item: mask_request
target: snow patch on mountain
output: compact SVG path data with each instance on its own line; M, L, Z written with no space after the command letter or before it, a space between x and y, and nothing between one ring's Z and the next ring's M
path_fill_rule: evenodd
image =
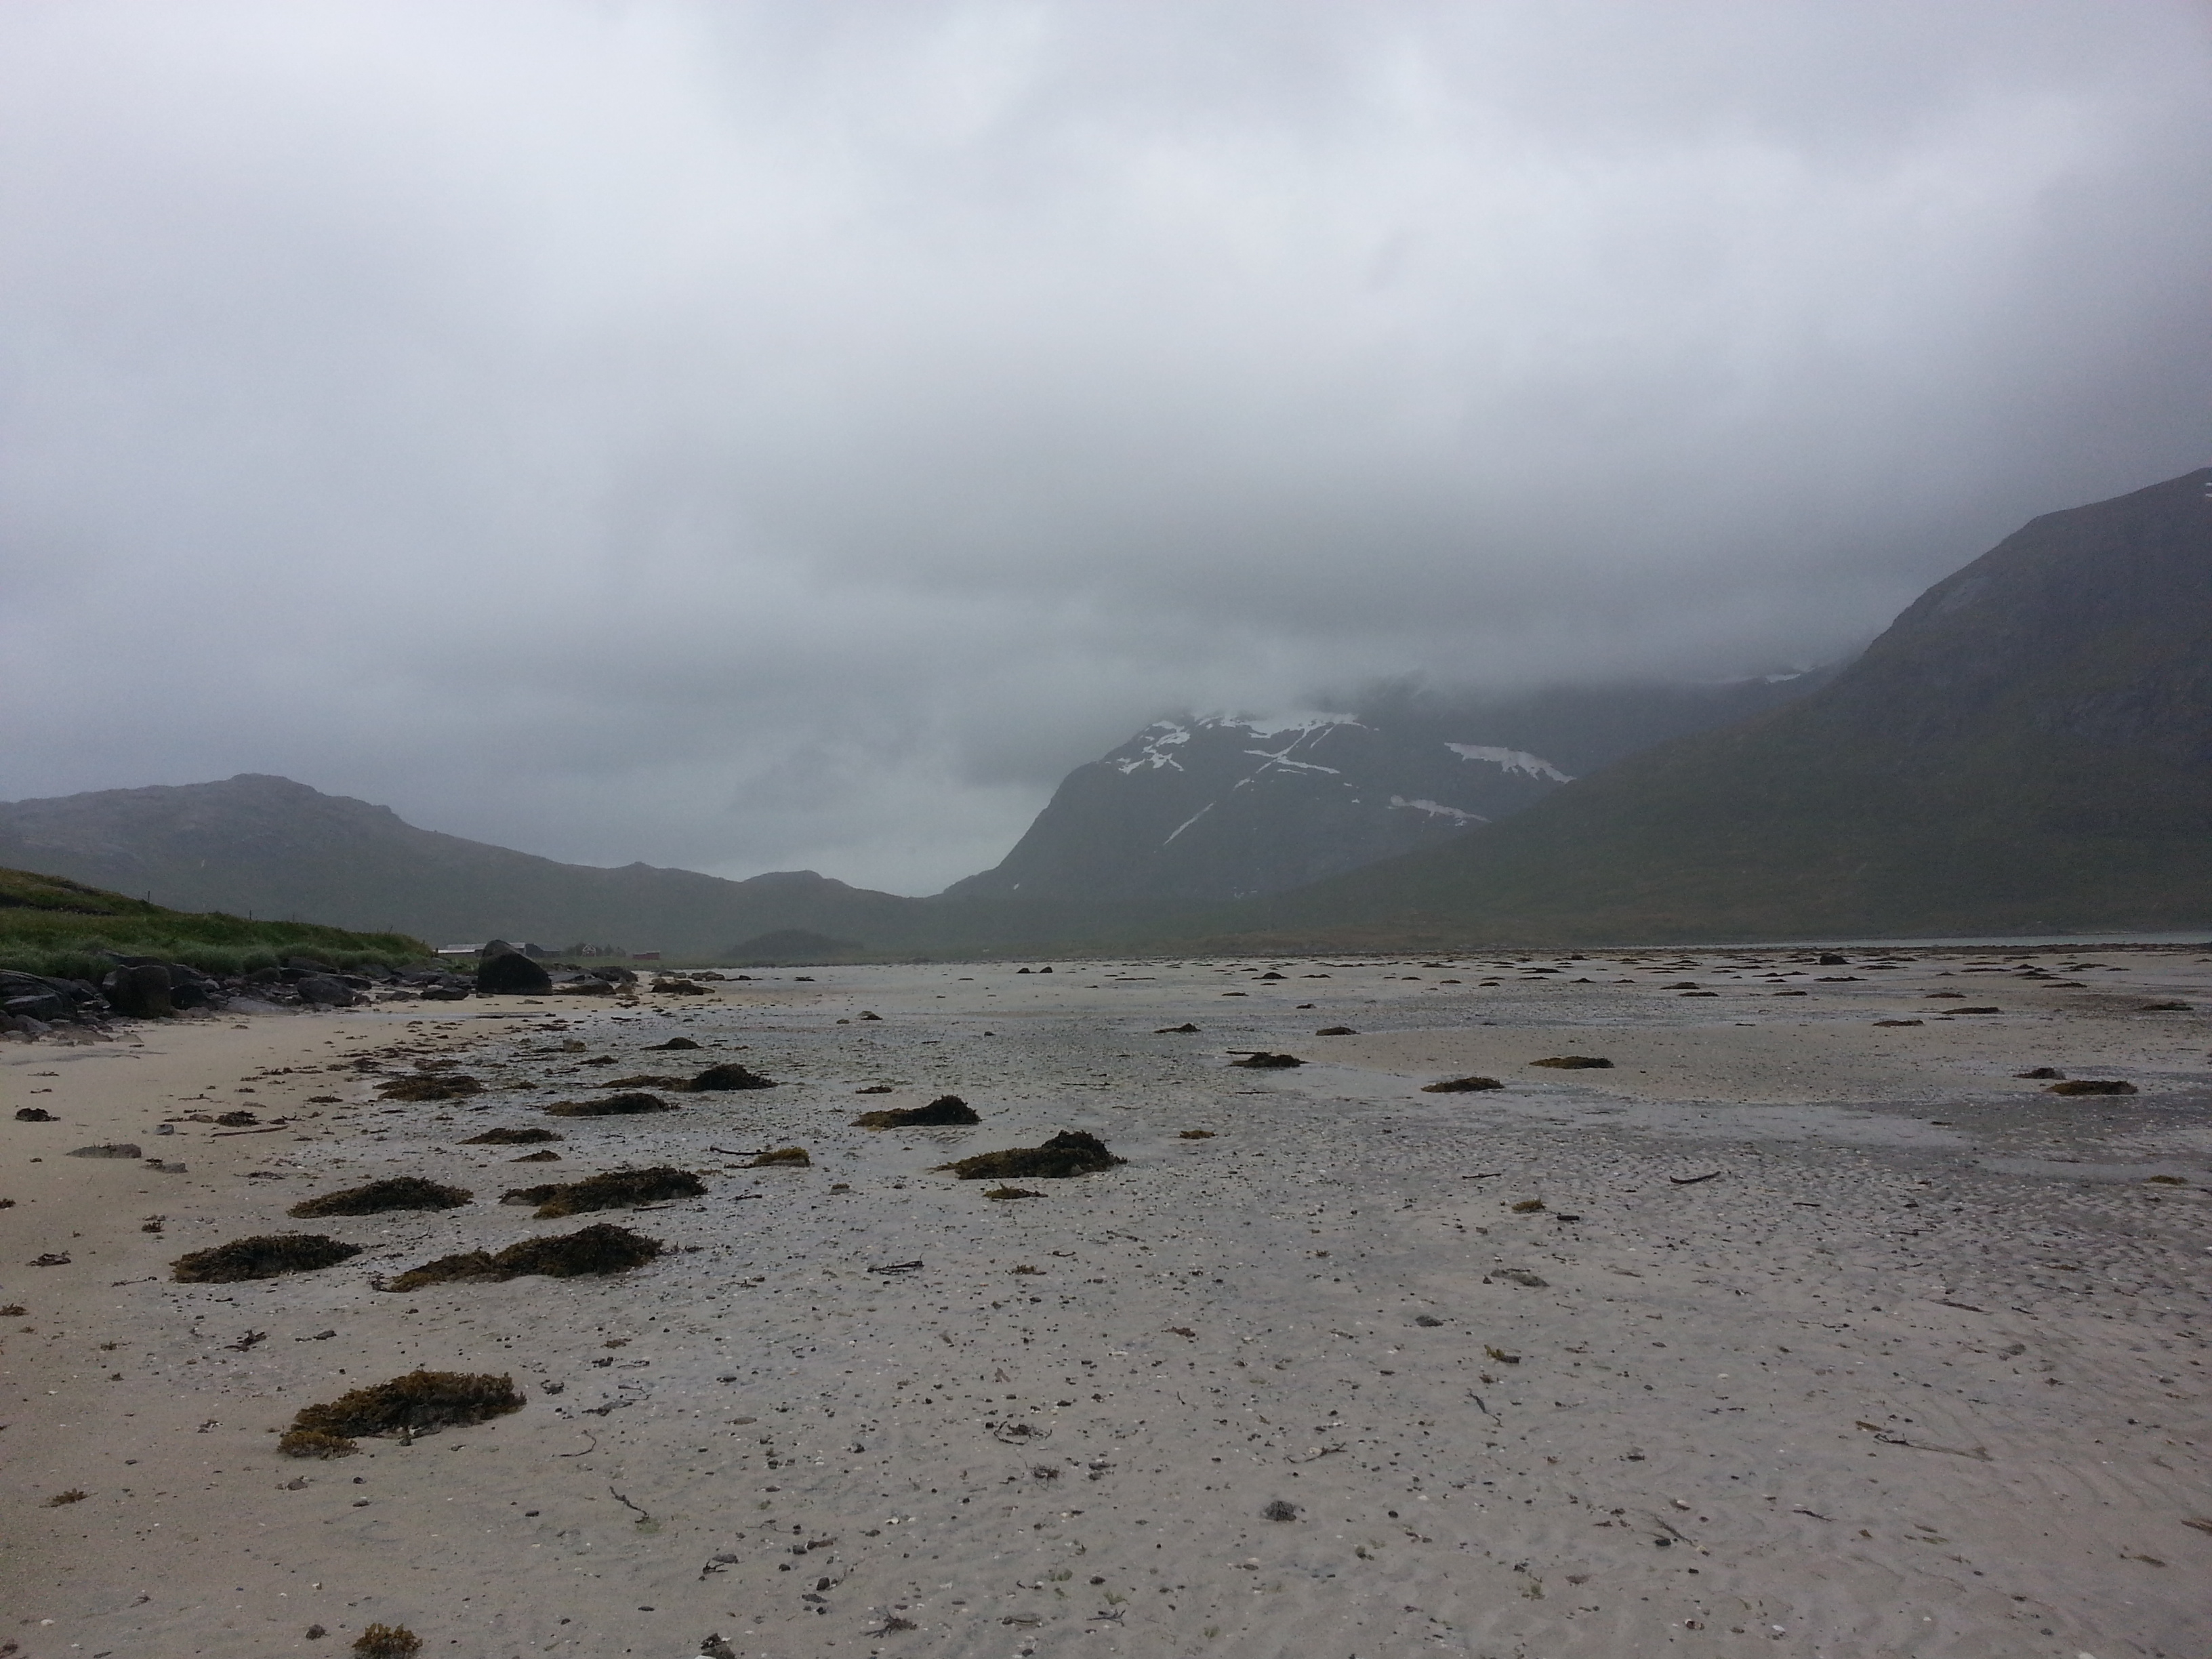
M1127 775L1142 769L1157 770L1164 768L1182 769L1172 750L1190 742L1192 730L1176 722L1161 721L1148 726L1132 741L1137 751L1133 755L1109 757L1105 762Z
M1267 720L1241 719L1225 715L1208 716L1199 724L1229 728L1242 728L1257 738L1273 738L1289 731L1303 734L1334 726L1363 727L1363 723L1349 714L1307 713L1285 715Z
M1393 807L1419 811L1434 817L1448 817L1462 824L1482 824L1492 821L1482 815L1451 807L1427 799L1408 799L1393 794L1389 804Z
M1262 759L1273 764L1291 769L1341 776L1341 769L1291 760L1287 757L1290 751L1287 748L1279 753L1259 750L1245 750L1243 753Z
M1466 759L1490 763L1506 770L1560 783L1571 782L1572 778L1545 759L1525 751L1495 746L1446 743L1445 747Z
M1185 831L1212 811L1215 803L1208 802L1181 823L1166 837L1163 846L1172 842Z

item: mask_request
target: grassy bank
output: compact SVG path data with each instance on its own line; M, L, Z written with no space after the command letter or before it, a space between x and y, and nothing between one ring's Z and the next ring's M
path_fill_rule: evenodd
M376 961L395 968L433 957L426 943L399 933L363 933L309 923L252 921L225 914L177 911L60 878L0 868L0 968L96 981L114 964L107 952L181 962L210 974L234 975L278 965L286 956L307 956L342 969Z

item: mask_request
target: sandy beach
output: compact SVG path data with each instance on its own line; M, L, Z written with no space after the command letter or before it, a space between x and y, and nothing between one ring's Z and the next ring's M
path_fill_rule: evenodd
M1 1653L20 1659L345 1653L371 1622L409 1626L430 1656L696 1656L710 1632L740 1656L2188 1656L2212 1651L2212 1398L2205 1336L2212 1249L2212 961L2202 949L2039 951L1653 951L1392 960L945 965L761 971L695 995L434 1003L120 1027L111 1041L0 1044ZM498 1200L507 1188L663 1164L700 1172L707 1196L601 1216L667 1247L632 1273L380 1291L376 1281L438 1256L574 1230ZM512 1375L521 1411L325 1462L279 1456L276 1439L300 1408L422 1367ZM932 1166L1078 1128L1127 1162L1001 1200ZM267 1232L325 1232L363 1248L349 1261L258 1282L173 1283L181 1254ZM634 1117L548 1117L611 1079L728 1060L775 1079L775 1089L667 1096L681 1110ZM284 1210L320 1192L405 1174L471 1189L464 1207L296 1222ZM954 1092L980 1113L976 1127L866 1131L852 1117ZM484 1092L410 1104L382 1097L379 1083L450 1060ZM499 1126L555 1129L556 1161L465 1139ZM2133 1094L2058 1097L2034 1069L2133 1085ZM793 1144L810 1168L743 1168L755 1152ZM1234 1066L1251 1049L1295 1054L1298 1067ZM1503 1088L1424 1093L1467 1073Z

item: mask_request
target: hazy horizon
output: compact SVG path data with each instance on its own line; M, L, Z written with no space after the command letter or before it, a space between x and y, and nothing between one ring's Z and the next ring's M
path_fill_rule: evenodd
M2212 372L2212 16L2185 3L1532 4L666 3L85 4L0 9L0 686L11 720L0 799L272 773L392 807L410 823L580 863L820 871L857 885L927 893L998 861L1066 772L1170 710L1279 713L1412 675L1444 690L1745 675L1850 653L1923 589L2037 514L2115 495L2203 465Z

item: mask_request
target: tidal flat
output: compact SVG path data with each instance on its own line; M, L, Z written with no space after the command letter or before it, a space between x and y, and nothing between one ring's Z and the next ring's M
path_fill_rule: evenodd
M2198 947L1599 952L751 969L685 995L487 1000L136 1025L107 1042L0 1045L0 1651L16 1656L345 1654L372 1624L464 1656L2200 1656L2212 1637L2212 1415L2205 1322L2212 1276L2212 955ZM360 1438L349 1455L281 1455L295 1413L420 1369L510 1378L523 1404L476 1425ZM359 1253L332 1265L235 1284L177 1282L179 1256L295 1228L291 1206L395 1178L466 1191L470 1202L315 1221ZM583 1220L626 1228L660 1248L626 1269L384 1287L421 1264L573 1233ZM516 1194L629 1170L693 1173L706 1193L543 1220ZM1001 1188L940 1167L1072 1131L1096 1137L1121 1164ZM672 1110L596 1116L545 1109L730 1063L775 1086L659 1095ZM871 1130L854 1120L951 1096L979 1121ZM477 1091L392 1088L414 1076L475 1079ZM1437 1094L1427 1085L1474 1075L1502 1086ZM2085 1079L2132 1093L2053 1094Z

